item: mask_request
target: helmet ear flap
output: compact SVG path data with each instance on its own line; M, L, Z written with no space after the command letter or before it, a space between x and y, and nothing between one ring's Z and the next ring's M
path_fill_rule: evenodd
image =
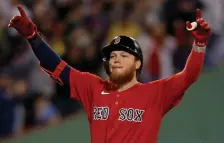
M107 75L110 75L111 71L110 73L109 65L109 61L105 58L103 58L103 65Z

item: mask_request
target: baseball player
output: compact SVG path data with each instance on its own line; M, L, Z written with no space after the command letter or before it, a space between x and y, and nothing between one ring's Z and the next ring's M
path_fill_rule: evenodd
M194 40L193 47L185 66L184 70L168 78L150 82L145 84L138 82L137 78L141 71L143 63L143 58L141 48L135 39L125 36L119 36L114 38L110 44L102 49L105 70L108 75L108 80L104 80L99 77L86 72L81 72L71 67L57 56L50 46L41 38L35 25L26 15L21 6L18 6L21 16L16 16L11 19L8 27L13 27L23 36L27 39L40 63L41 68L45 71L54 79L62 85L70 85L71 98L78 100L82 103L87 114L90 127L92 143L156 143L162 119L165 114L179 103L185 92L198 78L203 64L206 46L210 35L210 27L202 17L199 8L196 12L196 22L186 22L186 27L191 33Z

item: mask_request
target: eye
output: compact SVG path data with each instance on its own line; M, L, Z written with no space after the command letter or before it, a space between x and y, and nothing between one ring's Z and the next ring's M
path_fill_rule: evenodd
M125 58L126 57L128 57L128 55L120 55Z
M114 55L110 55L110 59L114 58L115 56Z

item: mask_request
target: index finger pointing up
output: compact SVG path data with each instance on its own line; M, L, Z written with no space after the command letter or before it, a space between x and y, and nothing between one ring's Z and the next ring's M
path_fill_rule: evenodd
M18 5L17 7L22 17L27 17L27 16L24 10L21 5Z
M197 9L196 12L196 20L202 18L201 10L199 9Z

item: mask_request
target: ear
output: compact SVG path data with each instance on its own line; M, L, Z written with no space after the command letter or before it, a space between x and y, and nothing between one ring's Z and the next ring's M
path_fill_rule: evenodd
M140 68L141 64L141 61L139 60L138 59L135 63L136 70Z

